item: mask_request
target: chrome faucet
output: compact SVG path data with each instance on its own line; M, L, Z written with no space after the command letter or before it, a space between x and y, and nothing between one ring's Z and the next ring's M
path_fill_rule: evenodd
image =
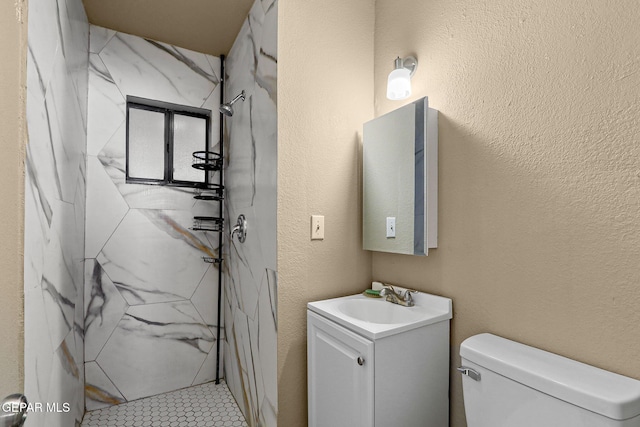
M402 291L399 293L390 285L384 285L380 292L380 297L386 297L386 301L396 304L408 307L414 306L413 297L412 299L411 293L416 292L409 290Z

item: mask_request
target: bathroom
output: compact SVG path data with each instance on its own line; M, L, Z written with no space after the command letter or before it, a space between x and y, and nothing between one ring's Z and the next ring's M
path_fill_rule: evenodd
M374 280L400 284L454 300L451 342L451 426L465 426L460 376L454 375L460 343L471 335L488 331L637 379L640 375L639 311L640 191L638 73L640 59L638 11L622 1L594 4L546 2L535 5L502 1L490 3L392 0L308 3L280 0L278 7L278 104L277 212L278 332L277 362L278 426L306 425L306 345L305 310L306 302L361 292ZM421 63L414 77L412 99L426 96L439 113L439 247L424 258L362 251L360 141L363 123L403 104L385 99L386 80L395 56L415 55ZM20 88L26 80L26 4L2 4L3 74L3 173L6 183L3 194L3 299L14 303L0 314L9 328L3 329L2 362L4 396L22 388L22 325L22 228L23 168L26 126ZM309 216L325 216L325 240L309 240Z

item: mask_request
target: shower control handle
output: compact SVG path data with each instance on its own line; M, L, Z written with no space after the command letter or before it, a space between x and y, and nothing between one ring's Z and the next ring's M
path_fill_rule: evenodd
M236 233L238 235L238 239L240 243L244 243L246 239L247 229L247 222L245 217L242 213L238 217L236 226L234 226L231 232L231 240Z

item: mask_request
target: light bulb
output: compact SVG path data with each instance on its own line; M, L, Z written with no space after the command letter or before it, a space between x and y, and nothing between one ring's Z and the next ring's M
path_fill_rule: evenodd
M396 68L388 75L387 92L387 98L391 100L402 100L411 96L411 83L410 70L406 68Z

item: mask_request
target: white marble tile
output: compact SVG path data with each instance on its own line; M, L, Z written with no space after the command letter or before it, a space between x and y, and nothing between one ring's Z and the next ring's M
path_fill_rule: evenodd
M228 158L225 173L227 196L225 203L225 216L231 225L239 213L245 214L251 229L244 244L225 238L225 328L227 344L225 348L225 373L230 389L238 401L250 424L274 427L277 423L277 365L276 246L277 88L277 1L263 0L255 3L230 52L226 66L228 77L225 84L225 93L234 93L244 89L249 96L243 105L239 105L232 119L227 119L225 147Z
M199 66L208 62L202 53L188 52L184 49L168 48L166 45L121 33L116 33L102 50L100 56L111 73L116 83L125 96L130 95L180 104L197 106L202 105L217 83L217 78L212 72L210 65L204 69Z
M51 207L41 194L32 173L34 167L32 166L29 157L26 161L25 186L25 207L24 254L24 286L25 290L37 288L39 291L42 278L42 273L44 265L44 253L49 239L50 223L52 216Z
M250 124L251 120L250 114L252 98L250 97L243 103L234 105L235 113L233 117L234 126L231 131L229 147L226 153L227 163L225 167L225 187L227 191L226 203L234 210L240 210L246 207L252 206L255 193L255 168L257 159L255 155L255 142L252 137Z
M277 265L277 250L276 245L277 233L277 197L273 197L277 192L277 137L276 108L266 91L257 87L253 95L252 110L252 134L255 141L256 162L255 195L253 201L254 211L259 213L254 220L260 237L261 251L265 267L276 271Z
M87 181L89 190L86 197L87 209L86 225L85 258L96 258L113 232L129 210L128 206L107 174L99 160L93 156L88 156L87 169L88 174Z
M205 322L209 327L214 336L217 336L216 327L218 322L217 318L218 294L218 270L217 265L210 265L206 273L194 293L191 297L191 301Z
M87 362L85 365L85 372L86 378L85 385L86 407L87 411L91 411L126 402L124 398L115 386L102 370L96 362Z
M275 271L271 270L266 270L262 280L259 299L259 315L257 321L259 328L258 347L260 355L260 369L264 385L264 391L270 402L277 402L277 314L276 310L277 298L276 292L277 284L277 279Z
M24 347L25 357L24 361L25 383L24 394L32 401L45 401L48 394L50 375L54 353L54 349L47 326L47 319L42 291L39 287L34 289L25 290L25 303L24 334L25 340Z
M77 407L77 400L79 397L83 386L80 382L80 373L77 367L71 350L74 346L73 332L71 332L56 350L51 369L47 402L52 403L58 403L61 407L63 403L69 403L70 408L70 412L47 412L45 416L47 426L64 427L75 425L76 419L81 420L83 414L78 414Z
M37 64L37 59L30 48L28 48L27 55L27 111L31 111L31 109L43 103L46 90L46 86Z
M90 115L89 116L87 134L87 153L90 155L98 155L102 149L109 140L124 123L126 115L126 104L123 96L113 81L112 77L100 58L97 54L91 54L89 65L89 99L88 97Z
M104 47L109 41L116 33L117 31L94 25L90 25L90 43L89 52L95 54L99 54Z
M57 17L58 17L57 3L49 0L30 0L29 5L28 36L29 49L31 52L31 58L35 60L35 65L40 74L44 87L48 87L53 69L54 60L56 53L60 47L60 31Z
M89 361L95 360L118 324L128 309L128 305L111 280L106 274L97 261L93 260L87 260L85 266L85 292L86 308L85 323L86 335L84 349L84 360Z
M82 154L85 150L86 136L82 120L82 113L78 104L74 85L69 78L65 78L67 71L63 56L60 52L56 57L53 75L46 96L46 102L52 139L53 159L63 201L73 202L79 164L83 159Z
M26 148L27 154L27 163L32 166L29 172L32 177L32 183L38 187L38 196L50 222L50 205L55 199L62 200L62 184L58 175L54 150L54 145L59 145L61 139L51 105L47 102L35 105L28 105L27 116L27 122L29 138L29 143Z
M76 90L76 99L80 108L82 124L86 135L87 95L87 81L89 34L89 23L81 0L58 0L59 16L62 43L61 45L70 79Z
M213 346L206 358L194 380L192 385L197 385L216 380L216 361L217 359L216 354L217 354L216 350L217 340ZM221 342L220 363L219 367L220 371L219 374L222 379L224 375L223 369L224 363L223 353L224 355L223 346Z
M134 307L130 307L96 361L128 401L192 385L200 367L214 344L214 337L190 302L180 302L153 304Z
M59 202L56 205L55 215L49 242L45 254L45 262L43 271L42 288L45 304L45 310L47 317L47 322L53 346L57 348L72 329L75 318L75 307L77 295L75 283L79 278L74 278L72 260L68 258L68 249L73 243L64 240L66 236L60 233L64 231L65 218L74 218L72 205Z
M208 265L200 257L217 255L200 239L201 232L192 232L188 229L193 223L191 212L184 211L130 210L102 250L97 259L128 303L134 305L173 301L190 298L205 273Z
M278 10L276 1L266 14L264 19L262 37L258 57L256 71L256 84L267 91L273 103L277 105L277 14Z

